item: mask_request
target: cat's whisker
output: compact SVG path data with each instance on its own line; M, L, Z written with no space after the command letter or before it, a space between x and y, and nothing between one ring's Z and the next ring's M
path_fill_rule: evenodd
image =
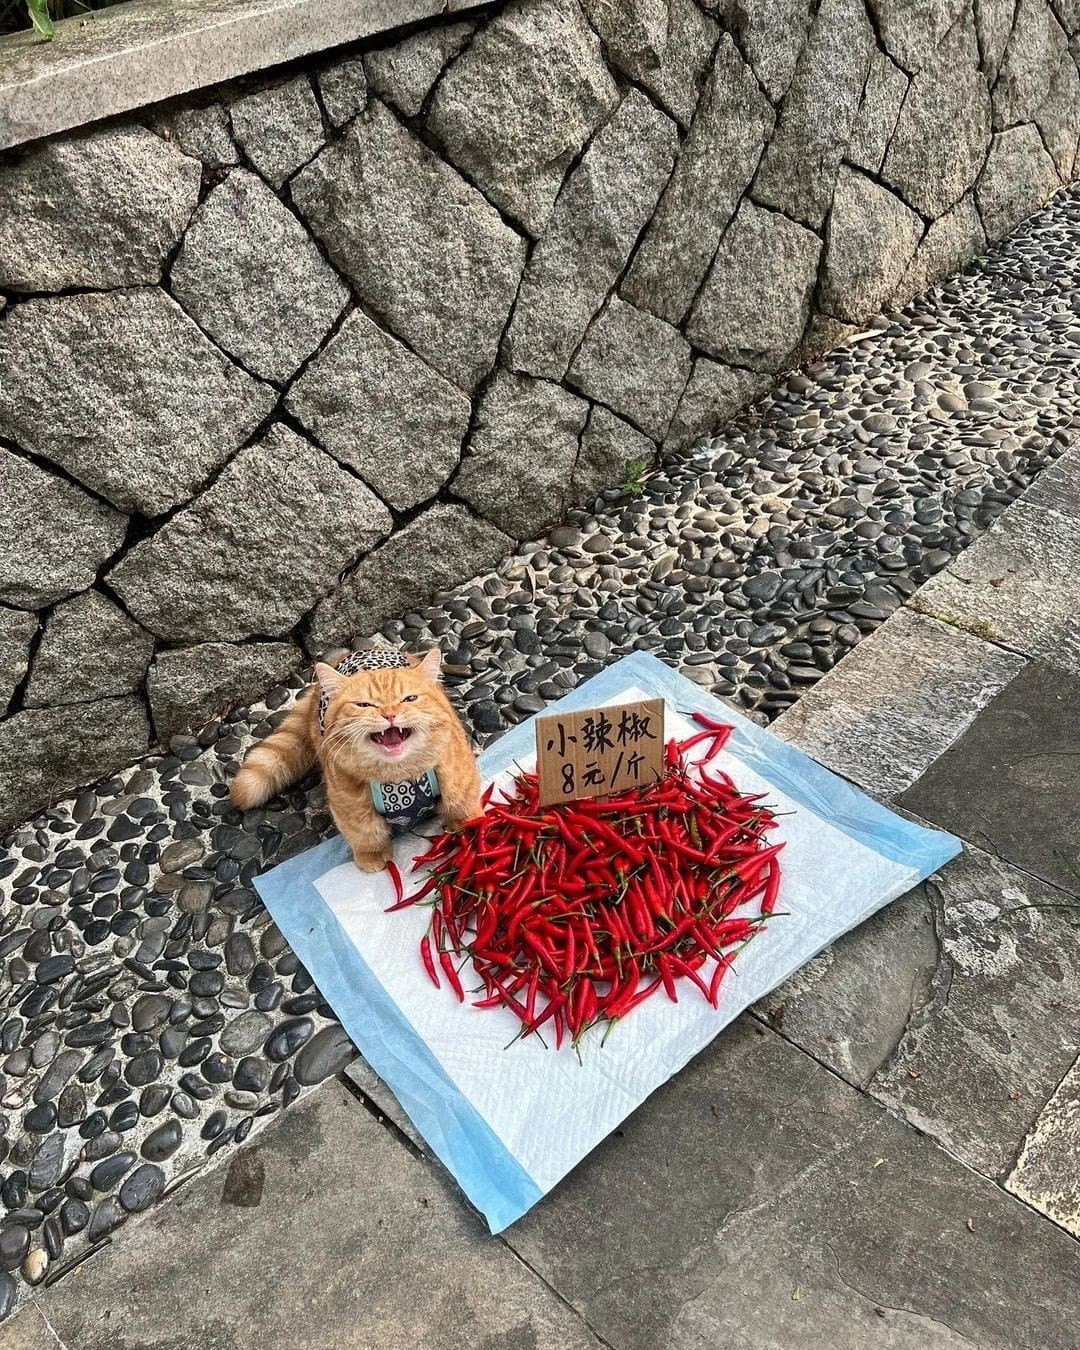
M324 744L324 760L330 765L337 767L341 765L342 757L350 747L346 738L339 737L334 743Z

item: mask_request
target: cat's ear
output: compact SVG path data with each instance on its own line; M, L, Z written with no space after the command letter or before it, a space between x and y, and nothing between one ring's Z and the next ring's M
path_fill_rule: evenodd
M325 663L319 662L314 666L314 674L324 694L331 700L339 693L343 686L346 678L337 670Z
M417 669L434 683L439 683L441 676L442 654L440 648L436 647L429 650L418 663Z

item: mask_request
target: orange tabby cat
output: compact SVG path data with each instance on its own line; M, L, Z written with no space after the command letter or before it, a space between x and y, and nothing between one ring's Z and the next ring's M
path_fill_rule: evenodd
M314 669L318 682L305 692L279 727L249 753L230 788L231 801L242 810L262 805L280 789L302 776L317 760L321 764L327 787L328 803L338 829L351 846L357 866L366 871L379 871L390 858L391 826L375 805L382 788L423 781L432 769L438 782L438 812L445 827L452 830L480 812L480 778L465 730L439 682L441 653L435 648L417 662L401 668L362 669L350 674L320 662ZM355 654L342 663L345 669L369 655L374 661L396 662L410 659L389 648Z

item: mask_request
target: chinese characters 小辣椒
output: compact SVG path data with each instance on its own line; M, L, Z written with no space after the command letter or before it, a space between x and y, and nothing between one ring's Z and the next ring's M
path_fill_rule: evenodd
M578 798L610 795L657 781L663 776L663 699L653 699L537 718L537 753L541 800L545 804Z

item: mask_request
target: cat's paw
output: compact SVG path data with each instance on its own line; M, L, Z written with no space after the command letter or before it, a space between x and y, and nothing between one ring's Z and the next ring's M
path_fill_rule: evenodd
M373 873L383 870L391 857L389 851L369 852L354 850L354 860L358 868L365 872Z
M440 821L447 832L457 832L467 821L482 813L478 800L471 809L469 805L456 807L452 809L444 805L439 808Z

